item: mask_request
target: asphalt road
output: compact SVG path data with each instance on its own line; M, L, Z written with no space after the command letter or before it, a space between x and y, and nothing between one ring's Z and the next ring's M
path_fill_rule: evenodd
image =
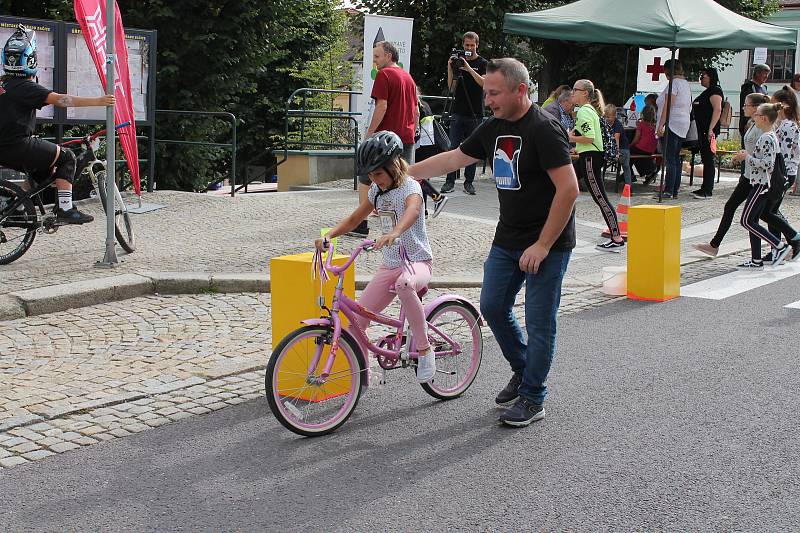
M523 430L500 427L492 398L509 376L493 339L487 341L481 374L463 399L437 403L411 382L411 374L395 373L386 389L369 391L352 417L335 435L303 440L284 430L272 417L263 399L1 472L0 488L5 504L0 517L1 531L567 531L790 531L800 523L797 422L799 381L795 341L800 310L782 307L800 299L796 276L719 302L685 298L659 305L623 301L566 317L560 320L559 344L545 420Z

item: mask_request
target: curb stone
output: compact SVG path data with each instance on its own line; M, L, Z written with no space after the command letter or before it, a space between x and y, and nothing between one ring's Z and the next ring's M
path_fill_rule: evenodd
M25 317L26 313L25 308L20 299L11 295L0 295L0 320L11 320Z
M141 271L134 274L126 274L20 291L0 296L0 320L11 320L122 300L148 295L194 294L207 292L230 293L254 292L259 293L271 292L270 276L263 273L210 273ZM473 288L482 286L481 278L444 276L430 280L429 288ZM370 280L371 276L356 276L356 288L362 290Z
M230 293L252 292L266 293L271 291L270 275L263 273L208 273L141 271L134 274L127 274L25 290L0 296L0 321L11 320L133 298L150 294L194 294L207 292ZM429 288L481 288L482 277L441 276L432 278ZM691 256L681 259L681 266L711 260L705 257ZM355 288L362 291L372 276L356 275ZM741 250L723 252L718 257L738 254Z
M125 274L117 276L30 289L17 292L10 294L21 302L27 316L38 315L63 311L74 308L121 300L144 295L153 292L153 281L149 278L134 274Z

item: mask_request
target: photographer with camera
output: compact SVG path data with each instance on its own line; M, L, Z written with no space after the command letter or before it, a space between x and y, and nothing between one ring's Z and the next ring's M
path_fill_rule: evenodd
M483 92L484 76L486 72L487 60L477 54L479 39L477 33L469 31L463 35L463 50L454 48L448 61L448 87L450 95L454 97L450 115L449 134L452 149L458 148L461 142L472 134L475 129L480 125L483 119ZM464 190L467 194L474 195L475 191L473 183L477 165L473 163L464 169ZM457 177L457 172L453 172L447 175L446 182L440 191L444 193L452 191Z

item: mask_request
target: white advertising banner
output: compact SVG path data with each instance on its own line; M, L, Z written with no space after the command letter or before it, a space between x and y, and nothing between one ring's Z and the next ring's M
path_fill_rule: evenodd
M372 51L376 42L383 41L388 41L395 45L399 53L398 66L410 72L410 59L413 25L413 19L396 17L373 15L364 15L364 42L363 47L364 51L362 85L362 95L360 109L362 116L360 127L360 135L362 139L371 119L374 108L374 100L370 97L374 81L378 71L372 60Z
M659 93L667 86L668 82L664 65L667 60L671 58L672 51L668 48L660 48L649 50L640 48L637 75L637 92ZM675 53L676 60L679 56L679 50Z

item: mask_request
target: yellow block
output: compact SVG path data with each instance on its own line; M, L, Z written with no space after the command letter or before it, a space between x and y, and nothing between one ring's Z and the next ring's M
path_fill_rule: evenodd
M632 299L662 302L680 296L680 257L681 211L680 206L640 205L629 209L628 233L627 296Z
M319 307L320 279L313 277L313 252L276 257L270 260L272 327L273 348L289 333L303 326L301 320L317 318L328 314ZM278 389L286 391L286 396L297 397L314 402L342 394L348 390L350 383L348 379L340 379L327 383L324 388L304 386L304 377L308 370L307 366L316 348L313 342L305 342L295 347L280 368L278 379ZM344 293L353 298L355 294L355 265L344 273ZM325 305L330 307L338 277L332 276L324 285L322 293L325 298ZM346 367L340 350L331 373L343 371ZM329 351L326 345L319 364L313 373L320 373L325 364ZM342 266L350 256L336 255L331 263L337 266ZM349 322L342 314L343 329Z

